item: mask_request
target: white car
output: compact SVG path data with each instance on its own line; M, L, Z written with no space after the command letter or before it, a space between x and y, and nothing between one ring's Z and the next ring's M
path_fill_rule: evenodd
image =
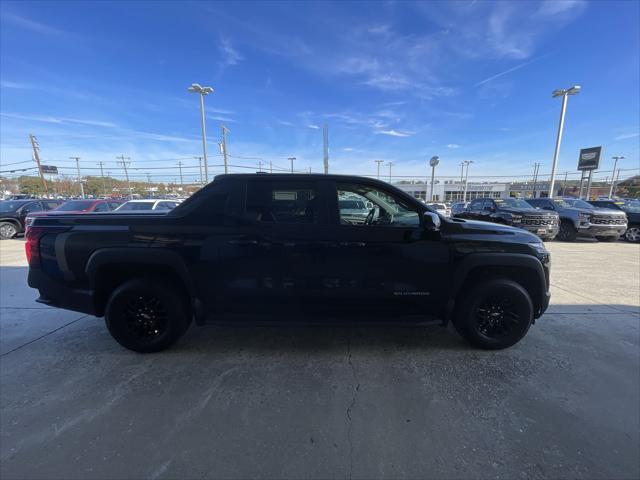
M141 200L131 200L121 205L113 211L119 213L136 213L146 211L162 211L166 212L171 210L180 204L180 202L176 200L156 199L143 199Z
M427 203L427 205L434 209L439 213L445 216L446 217L450 217L451 215L451 210L443 203Z

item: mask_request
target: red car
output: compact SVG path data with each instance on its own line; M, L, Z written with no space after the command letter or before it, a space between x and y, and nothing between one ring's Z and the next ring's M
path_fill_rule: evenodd
M27 216L25 222L25 235L35 218L43 216L65 214L80 214L89 213L110 212L119 206L122 202L116 200L106 199L94 200L79 199L75 200L70 200L51 210L33 213Z

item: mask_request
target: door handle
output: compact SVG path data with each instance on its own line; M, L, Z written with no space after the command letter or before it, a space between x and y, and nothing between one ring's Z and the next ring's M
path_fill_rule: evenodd
M365 247L367 243L363 242L340 242L339 245L343 247Z

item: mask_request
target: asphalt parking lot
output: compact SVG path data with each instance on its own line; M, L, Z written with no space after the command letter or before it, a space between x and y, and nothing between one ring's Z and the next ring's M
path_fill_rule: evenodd
M0 478L15 478L399 478L640 478L640 246L626 243L552 243L552 305L521 343L500 353L472 350L454 333L440 327L193 327L176 348L160 354L140 355L123 349L111 339L100 319L35 304L37 293L26 286L26 265L22 240L0 241Z

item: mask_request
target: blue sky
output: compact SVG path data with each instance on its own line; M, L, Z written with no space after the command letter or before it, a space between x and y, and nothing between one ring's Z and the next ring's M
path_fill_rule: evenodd
M106 162L105 170L119 175L115 155L131 156L134 175L171 173L146 167L173 167L180 158L189 167L198 163L190 158L201 153L198 98L185 89L193 82L214 86L215 93L206 98L209 149L216 153L221 121L230 129L228 150L234 164L253 166L260 158L285 168L288 156L296 156L299 169L322 170L322 124L330 125L331 171L375 175L377 159L394 162L394 175L425 175L430 156L440 155L439 175L459 175L459 162L473 159L472 175L529 175L534 162L542 162L541 173L550 171L561 100L551 98L552 89L580 84L583 92L569 100L559 171L575 169L579 147L603 145L606 159L601 169L611 168L611 155L625 155L624 168L639 168L639 3L634 1L489 2L473 0L454 2L208 3L204 2L2 2L0 32L1 130L0 155L3 164L31 160L28 132L38 137L44 162L70 168L69 156L79 156L87 174L100 161ZM210 164L221 164L220 156L212 156Z

